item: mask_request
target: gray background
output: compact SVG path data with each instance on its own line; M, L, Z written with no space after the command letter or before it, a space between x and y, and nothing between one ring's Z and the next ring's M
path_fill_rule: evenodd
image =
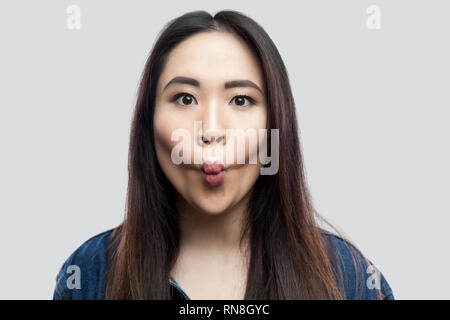
M449 299L450 278L445 273L450 269L449 244L449 127L449 60L450 3L446 1L317 1L167 1L0 1L0 195L0 251L0 299L48 299L52 296L56 275L65 259L89 237L116 226L123 217L125 203L128 137L139 77L157 34L170 19L191 10L203 9L213 13L222 9L238 9L253 18L263 26L275 42L286 64L295 96L308 179L316 206L321 213L339 227L382 271L399 299ZM366 8L373 3L381 7L381 30L368 30ZM71 3L81 7L81 30L68 30L66 9Z

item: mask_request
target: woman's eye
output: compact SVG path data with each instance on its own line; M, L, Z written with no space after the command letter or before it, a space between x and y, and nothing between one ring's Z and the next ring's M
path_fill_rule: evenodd
M231 103L236 105L239 106L246 107L250 105L254 104L254 100L251 98L250 97L241 95L242 96L237 96L232 99Z
M176 96L175 95L175 99L179 104L187 106L190 105L197 103L195 99L192 95L185 93L183 93Z

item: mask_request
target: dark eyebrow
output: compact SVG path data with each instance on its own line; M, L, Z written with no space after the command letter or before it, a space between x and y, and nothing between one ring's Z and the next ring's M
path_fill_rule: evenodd
M192 78L178 76L169 81L164 88L164 89L166 88L170 85L176 83L187 84L198 87L200 86L199 81L196 80Z
M233 80L231 81L227 81L225 84L225 89L240 87L251 87L256 89L262 93L264 92L253 82L249 80ZM188 84L196 87L200 87L200 84L198 80L191 78L187 77L177 76L168 82L164 88L164 89L168 87L170 85L175 83Z
M262 93L263 95L263 91L253 82L249 80L232 80L234 81L229 81L225 83L225 87L226 89L230 88L241 87L251 87L256 89Z

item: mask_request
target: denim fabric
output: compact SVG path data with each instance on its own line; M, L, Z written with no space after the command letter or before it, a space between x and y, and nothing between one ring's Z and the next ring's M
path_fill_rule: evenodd
M62 266L56 277L56 284L53 295L53 300L103 300L105 296L105 281L106 249L112 229L101 233L87 240L70 255ZM382 299L387 300L394 300L394 295L383 274L376 269L366 268L373 264L370 260L366 262L358 253L355 248L339 237L326 231L322 230L327 249L332 258L333 270L342 270L343 274L341 292L345 293L345 298L351 300L359 299L366 300L378 300L377 287L381 289ZM170 277L169 282L174 300L182 299L189 300L188 296L174 279ZM72 265L79 266L79 287L73 287L75 274ZM357 268L356 269L352 258L351 251L356 255ZM377 282L373 272L379 276Z

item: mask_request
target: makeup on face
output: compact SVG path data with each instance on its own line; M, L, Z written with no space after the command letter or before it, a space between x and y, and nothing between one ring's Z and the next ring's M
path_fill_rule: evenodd
M154 116L154 133L156 154L162 170L179 195L194 207L206 213L215 215L226 211L241 201L249 192L260 175L261 164L249 161L258 148L259 129L267 129L267 110L264 79L260 64L251 47L235 35L225 32L208 32L193 35L173 48L160 75L156 92ZM210 142L202 141L203 137L209 138ZM238 136L242 130L243 137Z

